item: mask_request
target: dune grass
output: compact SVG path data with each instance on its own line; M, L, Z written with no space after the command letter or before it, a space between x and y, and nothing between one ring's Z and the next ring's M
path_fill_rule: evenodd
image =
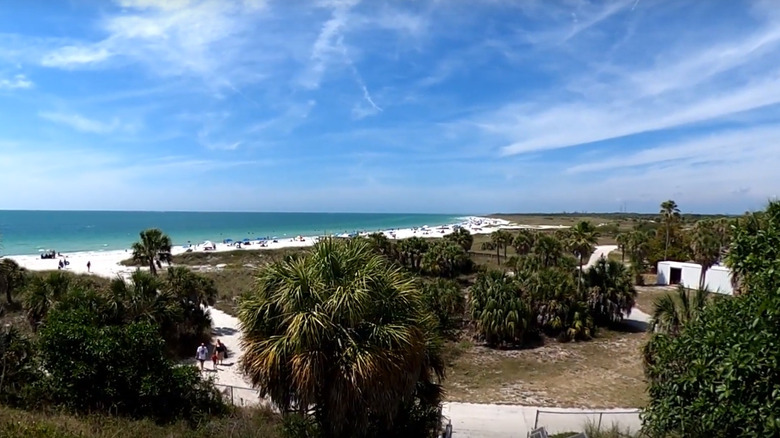
M248 408L236 409L231 415L221 418L212 418L195 427L182 423L167 425L159 425L147 420L133 420L125 418L103 415L77 416L55 412L18 410L0 405L0 436L7 438L139 438L157 437L162 438L231 438L277 438L282 436L279 417L268 410L260 408Z

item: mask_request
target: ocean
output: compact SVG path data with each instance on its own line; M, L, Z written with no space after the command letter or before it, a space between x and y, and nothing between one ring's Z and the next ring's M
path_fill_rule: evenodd
M107 211L26 211L0 210L0 255L28 255L51 249L62 252L113 250L128 249L133 242L138 241L139 232L148 228L159 228L171 237L175 245L183 245L189 242L200 243L206 240L221 242L225 239L241 240L245 238L310 236L417 227L425 225L436 226L461 222L464 217L456 215L418 214L305 213L246 213L224 212L129 212Z

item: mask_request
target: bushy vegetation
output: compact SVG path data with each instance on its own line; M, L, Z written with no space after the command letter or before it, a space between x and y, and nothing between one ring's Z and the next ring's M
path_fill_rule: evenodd
M174 361L178 349L184 346L189 354L196 343L210 338L211 322L202 305L213 304L216 292L213 282L184 268L169 268L162 277L137 270L128 282L120 278L111 280L59 271L40 273L30 273L4 261L0 279L8 298L17 295L30 328L30 335L23 334L17 327L5 326L0 333L0 403L21 408L53 409L82 414L115 415L164 423L183 421L195 426L209 418L227 415L230 411L211 382L203 379L194 367L177 365ZM58 429L23 429L9 431L11 435L58 436Z
M711 301L668 331L654 334L645 350L646 362L645 369L649 384L650 403L644 415L644 428L653 436L679 435L689 437L778 436L780 432L780 353L776 345L780 335L780 277L777 269L780 263L780 203L772 201L764 212L750 214L736 221L733 227L733 239L728 249L727 260L744 294L734 298Z
M470 312L478 333L490 346L521 346L537 339L542 333L562 339L570 340L591 338L598 326L605 326L621 320L633 306L636 293L628 273L620 263L601 259L583 274L579 264L593 239L584 235L593 229L583 225L571 235L562 235L520 233L514 240L524 255L511 259L512 276L496 270L478 274L470 295ZM567 248L575 255L576 259L569 255Z

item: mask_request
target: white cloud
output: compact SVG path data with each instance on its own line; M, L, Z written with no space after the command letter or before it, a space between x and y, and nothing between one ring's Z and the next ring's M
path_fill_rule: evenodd
M253 34L260 24L255 21L265 9L265 2L257 1L178 0L174 1L154 0L119 0L117 4L125 9L120 13L106 15L98 24L105 31L106 37L97 41L71 44L51 50L43 55L41 62L43 66L74 69L98 65L115 66L127 61L140 63L155 73L166 76L195 75L218 87L231 82L262 79L256 72L276 55L260 45L261 50L251 50L260 46Z
M78 114L73 113L49 112L40 112L39 116L47 120L70 127L75 130L82 132L102 134L114 132L119 129L125 129L128 125L123 125L116 117L109 122L104 122L88 118Z
M71 68L92 65L100 63L110 58L111 54L106 48L97 46L65 46L45 54L41 60L42 65L48 67Z
M27 78L24 74L18 74L11 78L0 78L0 89L28 89L34 86L33 82Z

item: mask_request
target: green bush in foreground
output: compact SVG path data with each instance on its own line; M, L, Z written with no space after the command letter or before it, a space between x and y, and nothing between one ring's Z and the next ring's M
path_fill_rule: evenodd
M653 436L667 436L671 434L688 437L780 436L780 350L777 343L780 338L780 280L777 269L780 264L780 253L775 246L780 240L780 203L772 202L765 213L740 221L734 226L735 238L731 246L729 260L747 294L730 299L717 300L706 306L696 318L684 324L678 333L654 335L645 350L647 355L645 369L649 384L650 403L644 414L644 428ZM735 259L730 254L738 254L741 259Z
M39 350L43 367L47 372L47 378L41 382L52 402L77 412L109 412L138 418L146 417L165 422L183 419L194 422L207 415L225 413L227 409L213 385L201 379L200 373L193 367L177 366L166 358L166 347L157 327L149 322L124 323L112 320L102 297L93 292L74 292L51 310L39 333Z

